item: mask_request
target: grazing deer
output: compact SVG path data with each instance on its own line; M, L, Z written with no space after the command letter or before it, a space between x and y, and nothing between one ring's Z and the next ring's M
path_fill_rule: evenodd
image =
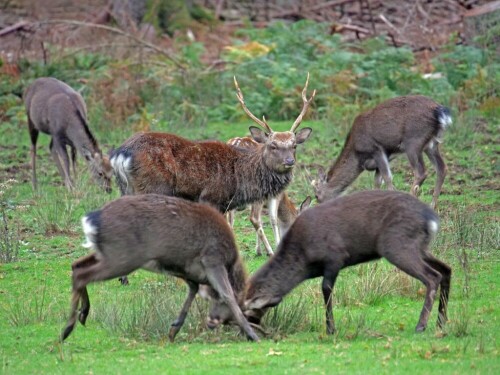
M326 325L328 334L334 333L334 321L332 311L332 293L335 281L341 269L376 259L384 258L411 276L421 281L427 288L425 302L416 328L417 332L423 331L426 327L438 287L441 289L438 320L438 327L444 325L447 319L446 314L451 277L451 268L429 252L429 243L438 230L439 219L432 209L411 195L400 192L375 190L359 192L326 202L305 211L297 219L282 240L274 256L251 277L247 286L244 312L251 323L258 324L268 308L278 305L284 296L304 280L323 276L322 289L326 311ZM228 314L227 309L222 309L217 316L212 316L213 324L226 321Z
M449 110L426 96L402 96L385 101L371 110L357 116L347 137L341 153L326 175L320 169L320 180L313 182L318 203L339 196L364 170L375 170L375 179L374 186L378 189L384 180L389 190L394 190L390 168L389 161L399 153L406 153L414 174L414 179L411 189L411 193L416 196L427 175L425 169L422 153L425 152L436 170L437 175L431 207L436 208L438 199L446 174L447 169L439 151L439 145L442 141L443 132L452 122Z
M246 274L238 252L232 231L222 215L210 206L187 201L182 199L153 194L132 196L124 196L105 205L102 209L87 214L82 220L83 229L87 242L83 245L96 251L73 262L71 313L61 337L63 341L73 331L77 318L84 326L90 307L87 285L92 282L108 280L131 272L140 268L159 273L168 273L185 280L189 287L189 292L178 317L171 325L169 338L172 342L183 324L200 284L208 284L216 292L212 310L220 309L219 305L223 305L231 312L231 316L251 340L260 341L243 315L240 307L243 301L243 294L246 283ZM81 309L77 311L81 300Z
M268 200L268 204L270 219L277 247L281 237L288 229L301 211L309 206L311 202L310 196L300 205L300 212L289 198L287 192L282 192L281 194ZM262 225L262 221L261 217L264 204L263 202L251 203L251 211L250 220L255 229L257 235L256 244L256 252L258 256L262 255L262 244L268 256L273 255L273 251L266 236ZM253 150L262 146L250 137L235 137L226 142L233 147ZM233 227L235 210L232 210L226 213L231 227Z
M254 140L263 146L252 150L238 149L219 141L193 141L168 133L139 133L132 136L112 154L111 161L122 194L156 193L176 196L195 201L212 204L222 213L276 196L286 188L292 179L295 162L295 150L297 145L305 142L311 133L312 128L304 128L295 133L315 94L315 90L310 99L306 98L308 79L302 92L303 109L288 132L274 132L266 122L255 117L246 106L240 89L235 78L237 97L246 113L266 131L251 125L250 132Z
M66 147L70 146L73 171L76 177L76 151L82 155L88 164L92 176L107 192L111 192L111 178L113 172L108 157L103 156L96 140L90 130L86 120L87 112L85 103L81 95L66 84L54 78L46 77L37 79L26 89L24 96L31 142L32 187L37 190L36 165L36 145L39 132L51 135L50 150L59 172L65 183L66 187L71 190L74 186L70 174L69 160Z

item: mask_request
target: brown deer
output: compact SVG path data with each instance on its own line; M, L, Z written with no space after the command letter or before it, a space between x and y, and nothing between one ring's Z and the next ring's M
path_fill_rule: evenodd
M406 153L414 174L414 179L411 189L411 193L416 196L421 186L427 176L422 154L424 151L434 166L437 174L431 207L436 208L439 195L446 175L447 169L439 150L439 145L442 141L443 132L452 122L449 109L424 96L402 96L385 101L371 110L357 116L347 137L343 148L339 156L326 175L321 169L319 181L314 181L313 184L318 202L334 198L339 195L360 175L363 170L375 170L374 186L378 189L384 180L389 190L394 190L389 164L389 160L401 153Z
M286 188L292 179L295 162L295 150L297 145L305 142L311 133L312 128L304 128L295 133L316 93L314 92L308 101L306 94L308 79L302 92L303 109L288 132L274 132L264 119L260 120L251 113L246 106L240 89L235 78L237 97L246 113L266 131L251 125L250 132L254 140L263 146L253 150L238 149L219 141L193 141L168 133L138 133L131 137L113 153L111 160L122 194L156 193L176 196L195 201L211 204L223 213L227 211L276 196Z
M86 120L87 112L85 103L81 95L65 83L54 78L47 77L37 79L27 88L24 94L25 107L26 107L31 144L32 187L37 190L36 165L36 145L39 133L41 132L51 135L50 150L59 172L67 188L71 190L74 186L70 174L69 160L66 147L70 146L73 172L76 177L76 155L77 151L82 155L88 164L92 176L107 192L111 192L111 179L113 172L108 157L103 155L94 136L91 132Z
M268 205L270 221L274 232L276 246L278 246L280 238L288 229L301 211L309 206L311 202L310 196L300 205L300 212L297 208L288 196L287 192L282 192L281 194L268 200ZM256 252L258 256L262 255L262 245L268 256L273 255L273 250L265 234L262 224L262 218L261 218L264 202L251 203L251 209L250 220L257 234L256 245ZM235 137L226 142L236 148L251 149L255 149L262 146L250 137ZM232 210L226 213L231 227L233 227L235 210Z
M213 289L216 300L211 309L215 311L222 305L231 311L231 316L251 340L260 341L243 315L241 307L246 279L246 274L238 252L232 231L222 215L210 206L163 195L147 194L134 196L124 196L105 205L102 209L87 214L82 220L83 230L87 240L84 246L92 248L94 252L75 261L72 265L72 296L70 317L61 337L63 341L73 331L77 318L84 326L90 307L87 285L93 282L109 280L141 268L154 272L170 274L185 280L189 288L189 292L178 317L172 324L169 333L169 339L173 341L183 324L200 284L207 284Z
M252 323L258 324L268 308L278 305L284 296L304 280L323 276L322 288L323 296L326 307L326 325L328 334L334 333L334 321L332 311L332 293L335 281L341 269L380 258L384 258L411 276L421 281L427 288L425 302L416 328L417 332L423 331L426 327L438 287L441 289L438 320L438 326L442 326L447 320L446 314L451 278L451 268L429 252L429 243L438 230L439 218L431 208L411 195L402 192L373 190L360 192L335 199L308 209L299 216L282 240L274 256L250 278L247 288L244 313ZM227 309L222 309L217 316L212 316L212 325L227 320Z

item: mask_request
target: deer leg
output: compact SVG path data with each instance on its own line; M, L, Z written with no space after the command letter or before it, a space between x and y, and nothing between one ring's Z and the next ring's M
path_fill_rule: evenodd
M280 234L280 232L278 220L278 211L280 196L276 197L274 197L269 199L269 204L268 202L269 208L269 213L271 225L274 233L276 248L279 244L281 239Z
M71 303L70 316L66 325L66 326L61 335L61 341L63 341L70 335L73 330L76 323L78 306L80 300L81 292L80 290L74 289L73 288Z
M442 276L440 284L440 300L438 310L438 319L437 324L439 328L443 328L443 327L447 321L447 309L451 279L452 270L448 265L436 258L430 253L425 253L424 261L430 266L439 272Z
M235 212L235 210L230 210L226 212L226 219L228 222L231 228L234 228Z
M78 319L82 325L85 325L90 309L90 302L87 289L88 288L84 287L81 290L81 303L80 312L78 316Z
M119 277L120 274L127 274L140 267L134 267L134 263L126 264L121 264L116 268L110 261L104 258L100 258L96 253L92 253L75 261L72 266L73 272L73 290L70 315L66 327L61 336L61 340L65 340L73 330L77 319L77 314L81 324L85 323L90 306L86 286L92 282L107 280ZM78 303L82 298L82 305L80 313L78 315Z
M73 175L76 181L77 178L77 174L76 161L77 152L76 154L76 148L72 146L70 146L71 152L71 158L73 173Z
M437 290L442 278L441 274L432 267L419 256L415 255L413 257L403 256L406 254L418 254L420 251L419 246L415 246L415 241L404 244L400 242L392 246L384 247L383 256L394 265L409 275L419 280L425 285L427 290L424 305L420 315L419 321L416 327L416 332L421 332L425 330L434 301Z
M226 304L230 309L236 322L245 333L248 339L255 341L260 341L259 337L255 333L247 320L243 314L240 307L236 301L234 292L229 280L227 271L224 266L216 266L207 268L206 269L207 277L212 287L219 295L221 302Z
M39 133L39 132L35 127L28 115L29 134L30 133L31 144L30 153L31 157L32 179L32 187L35 192L37 189L36 166L36 146Z
M374 185L375 189L380 189L383 181L382 176L378 168L375 170L374 179Z
M333 314L332 309L332 298L333 300L332 294L333 288L336 278L338 274L338 270L334 272L328 272L324 274L322 285L322 290L326 311L326 318L327 334L332 335L335 331L335 327Z
M90 307L87 290L85 285L78 287L76 285L77 283L79 270L85 269L96 265L98 262L95 252L75 261L72 265L73 275L72 273L73 283L73 288L70 312L70 316L66 325L66 326L61 335L61 341L64 341L72 332L76 323L78 312L78 307L80 299L83 298L82 307L88 315L88 310ZM86 317L85 312L83 316L81 311L80 314L80 322L85 323Z
M388 190L395 190L394 186L392 182L392 174L390 169L389 162L388 158L386 154L383 150L378 150L373 156L377 167L375 177L377 180L377 172L380 176L378 178L382 178L385 183L386 183Z
M50 144L50 148L52 156L55 162L59 172L61 176L64 180L66 187L71 190L73 187L73 183L72 183L69 171L69 160L66 148L58 141L53 137Z
M169 333L169 338L170 342L174 342L175 337L180 330L183 325L189 310L194 299L199 289L199 285L193 282L186 280L189 287L188 295L184 303L180 313L176 319L171 325Z
M262 224L261 216L263 205L262 203L253 203L251 206L250 220L253 225L256 232L257 236L256 252L258 256L262 255L261 244L263 244L265 248L266 252L269 256L273 255L273 251L271 245L270 245L263 229Z
M433 194L433 198L431 204L431 208L436 209L437 207L437 201L439 196L441 192L442 186L447 173L447 168L440 154L439 150L439 146L434 144L430 144L424 151L433 165L436 171L436 181L435 188Z
M427 176L425 169L425 165L423 161L423 157L421 151L418 149L408 149L407 154L410 164L413 170L414 180L410 191L412 195L416 196L419 194L420 186L425 180Z

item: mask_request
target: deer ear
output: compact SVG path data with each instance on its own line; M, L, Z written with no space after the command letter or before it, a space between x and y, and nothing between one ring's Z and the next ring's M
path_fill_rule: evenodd
M303 212L305 210L310 207L312 200L311 196L307 196L304 201L300 204L300 207L299 212Z
M326 181L326 176L324 168L321 165L318 169L318 173L320 181Z
M263 296L251 300L246 303L246 309L251 310L256 309L260 309L268 307L273 307L277 305L281 302L282 298L281 297Z
M214 299L218 298L218 296L211 286L204 284L200 284L199 286L198 293L203 299L208 300Z
M312 132L312 128L306 127L295 133L296 135L296 144L300 144L306 141L309 137Z
M84 148L82 150L82 154L84 158L88 161L90 161L92 158L92 154L88 149Z
M268 139L269 134L264 132L263 130L259 128L254 126L250 126L249 129L250 132L252 137L256 142L261 143L266 143Z

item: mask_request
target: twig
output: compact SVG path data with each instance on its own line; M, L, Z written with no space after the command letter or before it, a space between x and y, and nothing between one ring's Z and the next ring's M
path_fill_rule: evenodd
M327 8L335 6L341 5L355 1L356 0L337 0L333 1L329 1L324 3L309 7L307 10L310 12L318 11ZM278 18L297 15L298 11L298 9L293 9L295 10L288 11L284 11L280 13L276 13L271 15L271 18Z
M18 22L13 25L6 27L1 30L0 31L0 36L3 36L15 31L20 30L28 30L30 25L30 23L26 21L22 21Z
M379 14L379 18L387 25L398 34L400 34L400 31L386 18L383 14Z
M88 27L100 29L124 36L157 52L163 55L173 62L178 68L185 70L186 68L180 61L169 52L146 41L122 30L114 27L86 22L70 20L47 20L35 23L39 25L52 24L64 24L84 27Z

